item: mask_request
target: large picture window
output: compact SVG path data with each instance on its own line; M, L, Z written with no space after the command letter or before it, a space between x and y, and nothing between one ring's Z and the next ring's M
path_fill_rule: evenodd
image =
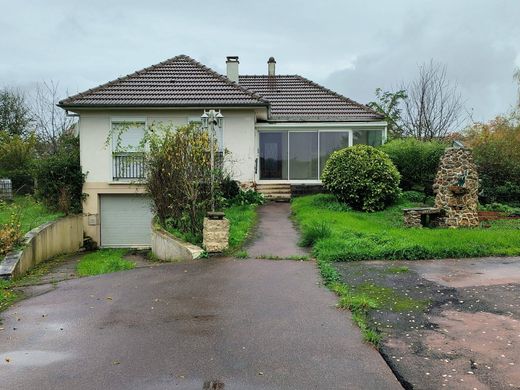
M334 151L342 149L349 146L349 140L350 132L346 131L320 131L319 134L320 156L320 176L323 171L327 160Z
M345 129L346 130L307 130L263 131L259 133L260 180L307 180L314 181L319 180L328 159L333 152L355 144L366 144L379 147L383 142L383 130L357 130L353 131Z
M289 178L292 180L318 180L318 132L289 132Z

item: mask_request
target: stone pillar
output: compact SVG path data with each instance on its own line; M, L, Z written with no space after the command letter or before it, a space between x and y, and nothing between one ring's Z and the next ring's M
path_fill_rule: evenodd
M228 248L229 232L229 222L226 218L218 219L212 219L205 217L203 225L203 246L207 252L214 253L222 252Z
M435 203L435 207L444 210L445 214L439 222L439 226L456 227L474 227L479 225L478 210L478 177L477 168L473 160L471 149L465 148L447 148L441 160L433 188L436 194Z

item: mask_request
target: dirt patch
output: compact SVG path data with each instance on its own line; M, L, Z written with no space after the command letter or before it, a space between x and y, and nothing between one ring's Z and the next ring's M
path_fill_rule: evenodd
M495 260L489 262L483 261L480 268L477 260L465 263L468 267L466 274L473 274L478 276L464 279L484 284L479 286L469 286L464 282L462 287L454 287L424 278L433 267L437 267L436 273L457 274L464 263L450 260L431 264L419 262L377 262L339 263L335 265L346 283L352 286L370 285L393 289L396 295L427 303L427 305L408 306L406 310L400 311L388 304L369 312L369 320L384 336L380 351L406 388L428 389L435 388L470 389L520 389L520 278L510 277L517 283L496 284L497 269ZM505 263L501 270L515 271L520 263L502 259Z

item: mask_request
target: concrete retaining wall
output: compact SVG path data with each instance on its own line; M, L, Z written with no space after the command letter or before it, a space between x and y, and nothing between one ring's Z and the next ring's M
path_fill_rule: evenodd
M197 259L204 252L202 248L183 241L175 237L157 225L152 225L151 247L152 253L159 259L165 261L180 261Z
M9 278L20 276L39 263L61 254L73 253L77 251L82 247L83 241L83 217L79 214L62 218L55 221L44 224L32 230L25 235L25 241L24 248L18 251L9 253L0 264L0 277Z

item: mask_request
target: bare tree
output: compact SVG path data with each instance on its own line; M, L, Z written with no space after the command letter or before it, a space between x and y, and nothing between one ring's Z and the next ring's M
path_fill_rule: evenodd
M37 134L40 140L45 146L48 153L54 154L57 150L60 137L64 134L74 130L75 119L67 116L65 111L56 106L59 100L59 84L52 81L44 82L37 85L34 95L32 109Z
M419 66L419 77L403 88L407 93L407 98L403 102L402 124L406 135L425 140L445 137L449 132L458 128L462 122L463 105L461 96L456 85L449 82L445 65L435 63L432 59L429 63Z

